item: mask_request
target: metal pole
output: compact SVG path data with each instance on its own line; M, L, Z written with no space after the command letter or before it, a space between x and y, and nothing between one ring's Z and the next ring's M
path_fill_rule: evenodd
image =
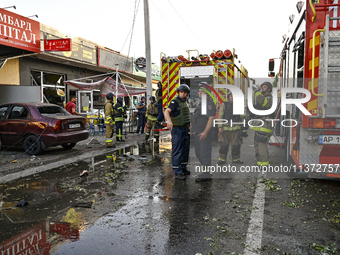
M152 88L151 69L151 54L150 35L149 15L149 0L144 0L144 17L145 35L145 39L146 59L146 74L147 94L147 100L149 100L149 99L152 94Z
M118 80L119 71L118 73L119 65L120 64L116 64L116 85L115 98L115 100L116 98L115 103L117 103L118 95L118 86L119 78Z

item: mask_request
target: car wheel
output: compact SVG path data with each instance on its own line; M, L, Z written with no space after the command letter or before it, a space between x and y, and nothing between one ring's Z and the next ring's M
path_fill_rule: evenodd
M26 153L30 155L37 155L41 153L43 151L41 143L37 136L33 135L30 135L25 138L23 145L24 148Z
M67 150L72 148L77 144L75 143L65 143L67 144L62 144L62 147Z

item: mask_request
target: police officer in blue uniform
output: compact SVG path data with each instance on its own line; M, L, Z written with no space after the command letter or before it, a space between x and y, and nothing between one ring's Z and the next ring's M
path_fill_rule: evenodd
M187 102L187 97L190 92L189 86L185 84L181 84L177 89L178 95L170 103L164 114L167 124L168 129L171 130L172 140L172 167L175 174L175 178L181 180L185 180L187 175L191 173L187 169L189 155L190 137L189 133L190 119L190 113L189 106Z
M215 117L216 111L216 106L209 96L207 99L206 111L206 115L202 115L202 106L201 101L195 109L193 116L192 125L191 131L194 136L195 152L196 156L201 164L202 168L205 172L202 172L194 181L198 182L211 180L211 174L209 170L209 166L211 166L211 155L212 149L213 131L212 129L213 125L213 121ZM207 95L209 88L205 86L206 82L201 82L199 85L199 89L198 93L201 100L203 95Z

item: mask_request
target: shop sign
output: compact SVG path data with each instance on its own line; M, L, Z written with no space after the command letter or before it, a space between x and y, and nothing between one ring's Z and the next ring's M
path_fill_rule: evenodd
M49 40L45 39L44 42L44 50L47 51L72 51L72 42L71 38L67 38L63 39L51 39Z
M51 54L54 54L73 59L91 64L97 65L96 52L96 48L92 48L78 43L72 42L71 50L69 51L52 51Z
M99 47L98 48L98 66L114 70L116 70L116 64L120 65L118 66L119 70L122 71L129 73L133 73L133 58L132 58L111 50Z
M8 11L0 8L0 45L4 45L25 50L40 53L40 23L36 21L14 13Z

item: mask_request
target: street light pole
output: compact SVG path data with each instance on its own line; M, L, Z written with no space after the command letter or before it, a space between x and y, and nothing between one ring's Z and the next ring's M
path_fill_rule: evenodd
M150 37L150 33L149 14L149 0L144 0L144 18L145 34L145 38L146 58L146 74L147 94L147 100L149 100L149 99L152 94L152 88L151 69L151 52Z

